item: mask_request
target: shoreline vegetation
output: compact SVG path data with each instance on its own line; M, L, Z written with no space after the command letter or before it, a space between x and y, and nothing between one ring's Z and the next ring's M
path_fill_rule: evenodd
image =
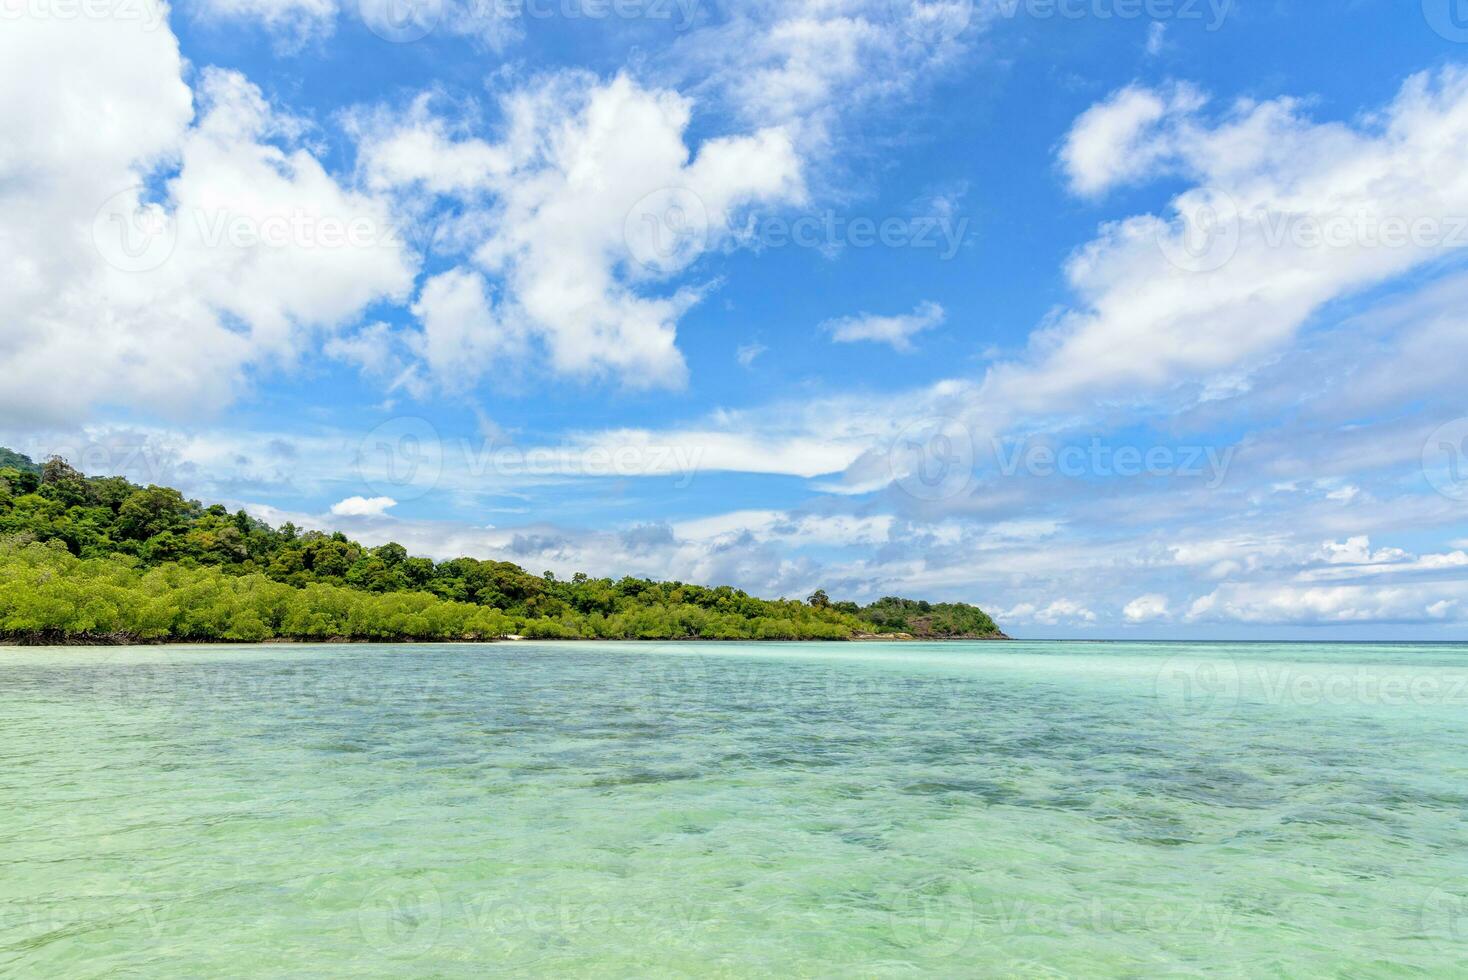
M665 641L825 641L1008 639L987 614L973 605L888 598L866 605L832 601L822 589L803 601L758 599L740 590L643 579L537 576L512 563L461 558L438 562L411 555L397 543L368 548L344 536L269 524L219 505L206 506L167 487L139 487L120 477L87 477L58 457L41 464L0 447L0 645L118 645L184 643L484 643L514 639Z

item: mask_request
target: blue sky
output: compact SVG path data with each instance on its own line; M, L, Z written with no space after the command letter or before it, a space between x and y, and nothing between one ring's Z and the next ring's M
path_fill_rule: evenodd
M978 602L1023 636L1454 639L1468 623L1468 403L1463 394L1468 191L1468 22L1449 2L1355 2L1338 9L1247 0L201 0L169 9L149 0L8 0L0 43L0 196L8 389L0 392L0 442L292 520L443 557L465 553L546 569L734 583L762 595L917 596Z

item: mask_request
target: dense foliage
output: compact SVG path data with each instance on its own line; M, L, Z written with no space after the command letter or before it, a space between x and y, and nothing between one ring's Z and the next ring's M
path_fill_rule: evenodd
M0 447L0 469L11 468L23 472L39 475L42 469L29 458L4 447Z
M96 638L209 640L322 639L483 639L515 634L538 638L672 639L846 639L873 629L920 633L920 616L872 615L850 603L831 603L821 591L808 602L762 600L728 587L712 588L631 578L559 580L549 572L538 577L511 563L461 558L440 562L410 555L397 543L369 549L338 534L273 527L246 514L187 500L176 489L136 486L121 477L87 477L57 458L38 466L7 450L0 468L0 636L60 639ZM993 623L977 609L911 604L947 623ZM973 635L968 628L943 635Z
M980 609L966 604L935 604L924 601L887 597L856 611L862 619L872 624L879 633L906 633L918 636L939 638L986 637L998 634L999 630L994 621ZM839 609L846 604L838 604Z

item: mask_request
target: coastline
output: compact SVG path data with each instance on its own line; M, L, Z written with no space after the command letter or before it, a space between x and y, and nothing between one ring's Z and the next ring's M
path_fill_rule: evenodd
M841 639L722 639L699 637L659 639L589 638L582 637L542 640L515 635L486 638L469 636L448 638L275 638L260 640L200 639L167 637L150 639L116 634L94 635L61 635L35 633L0 637L0 646L27 647L112 647L193 645L198 646L350 645L486 645L527 642L586 643L701 643L718 644L741 643L796 643L805 644L827 642L843 643L882 642L940 643L949 642L1005 642L1014 639L1002 633L995 635L925 637L908 634L864 634Z

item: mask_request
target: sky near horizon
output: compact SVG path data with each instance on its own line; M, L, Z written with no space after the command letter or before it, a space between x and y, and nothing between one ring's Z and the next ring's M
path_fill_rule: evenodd
M0 356L0 445L218 501L442 558L465 553L543 569L734 584L764 596L915 597L976 602L1021 637L1463 639L1468 629L1468 6L1456 0L1360 0L1331 9L1272 0L194 0L0 0Z

